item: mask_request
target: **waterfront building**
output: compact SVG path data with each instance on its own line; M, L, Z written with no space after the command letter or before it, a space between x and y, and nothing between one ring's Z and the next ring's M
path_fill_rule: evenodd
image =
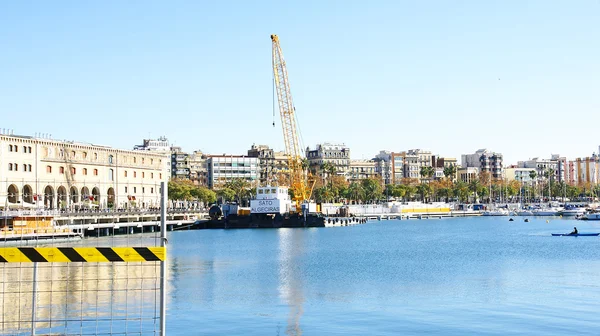
M309 146L306 149L306 157L308 160L310 169L314 171L319 175L323 175L322 168L323 164L328 162L334 166L338 175L346 176L350 169L350 149L344 144L338 144L325 143L321 144L318 144L314 150L310 150Z
M392 152L383 150L372 159L376 162L376 171L381 178L384 184L389 184L393 183L393 171Z
M373 160L351 160L350 165L350 170L347 176L348 182L356 182L364 179L375 178L379 180L381 176L378 171L377 167L379 166L377 161Z
M222 186L225 183L235 178L239 178L244 179L251 183L252 186L256 186L259 182L259 163L258 158L238 155L207 155L207 177L208 187L213 188Z
M171 160L171 177L181 179L191 180L196 185L207 186L207 179L206 156L201 151L197 150L190 154L182 151L180 147L172 147Z
M476 180L479 178L480 169L477 167L457 167L457 178L458 180L466 183L470 183L471 181Z
M268 146L264 145L255 145L253 144L247 153L248 156L258 158L259 162L259 182L260 186L277 186L281 184L288 184L286 176L288 164L288 157L284 151L275 151Z
M566 183L570 185L576 185L578 180L577 172L576 167L576 161L570 160L565 160L564 165L564 178Z
M594 153L591 157L581 158L577 158L575 162L575 168L577 176L577 184L581 186L592 186L597 184L600 180L600 171L599 166L600 162L600 158Z
M519 161L516 165L520 168L525 168L534 169L537 175L536 180L539 181L546 180L545 175L552 171L552 176L554 181L560 181L564 180L564 166L560 164L561 160L560 156L557 154L553 154L550 159L542 159L537 157L526 161Z
M405 175L405 164L407 160L406 157L406 153L391 153L392 173L392 184L400 184L406 176Z
M427 154L420 155L420 150L411 150L398 153L394 153L394 174L396 174L398 167L402 167L402 177L398 182L398 179L395 179L397 184L403 180L401 179L421 179L420 172L420 168L423 166L431 166L431 156L429 156L429 164L427 164Z
M117 149L106 146L40 137L2 134L0 138L0 208L45 208L49 209L102 208L157 207L160 202L160 183L168 181L169 171L164 163L170 160L168 155L161 152Z
M524 184L532 185L535 180L531 178L530 173L536 170L532 168L512 167L504 168L504 177L506 181L516 181L520 182Z
M457 167L457 159L455 158L446 157L432 156L433 167L436 169L436 179L440 179L445 177L444 173L443 175L444 168L455 166L453 167ZM439 175L437 171L439 169L441 169L442 173L441 178ZM452 181L456 181L456 173L453 178L452 176Z
M473 167L477 168L482 172L489 172L493 179L502 179L503 162L503 158L502 154L489 151L486 149L479 149L473 154L463 154L461 157L461 166L464 168Z
M174 150L174 147L171 147L168 140L165 136L162 136L157 139L143 139L142 144L134 146L133 150L138 151L144 151L160 153L168 156L168 160L164 160L164 166L167 171L170 171L172 166L171 159L169 154Z

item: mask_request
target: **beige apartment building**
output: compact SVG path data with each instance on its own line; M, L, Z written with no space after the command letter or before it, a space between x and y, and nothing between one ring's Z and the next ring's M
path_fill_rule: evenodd
M0 134L0 208L37 208L54 209L105 208L158 207L160 203L160 183L168 180L169 172L166 168L165 160L169 160L168 153L122 150L104 146L28 136Z

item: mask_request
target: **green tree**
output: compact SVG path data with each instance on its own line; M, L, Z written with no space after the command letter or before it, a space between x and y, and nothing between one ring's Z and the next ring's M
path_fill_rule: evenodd
M171 179L168 183L168 198L172 200L193 200L192 190L196 188L192 181L188 180L180 179Z
M216 195L221 198L224 202L230 202L234 200L236 196L236 192L229 188L225 187L220 189L216 192Z
M241 178L233 178L225 183L224 188L232 190L234 194L234 198L237 202L237 203L241 205L244 198L248 197L251 186L249 181L245 179Z
M423 183L418 186L417 187L417 191L421 197L422 202L426 202L429 201L429 197L431 196L433 190L430 184Z
M201 187L197 187L193 189L192 189L191 193L194 198L206 205L217 202L216 201L216 194L214 191L202 186Z
M455 165L452 165L445 167L443 171L444 175L447 179L454 180L457 170Z
M383 189L379 180L371 178L361 180L361 184L364 191L364 201L376 201L380 199L382 195Z
M420 168L420 174L422 178L426 178L430 180L428 181L431 181L431 179L435 173L435 169L433 167L429 166L424 166Z
M447 188L444 187L437 190L437 195L442 198L444 198L446 203L450 202L449 201L449 198L451 194L451 190L448 188Z
M346 194L348 198L352 200L357 201L364 199L364 191L361 184L360 184L356 182L352 182L349 186Z

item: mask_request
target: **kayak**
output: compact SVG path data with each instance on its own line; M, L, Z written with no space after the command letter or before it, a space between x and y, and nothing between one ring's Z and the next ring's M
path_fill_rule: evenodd
M570 234L552 233L552 236L599 236L600 234L600 233L586 233Z

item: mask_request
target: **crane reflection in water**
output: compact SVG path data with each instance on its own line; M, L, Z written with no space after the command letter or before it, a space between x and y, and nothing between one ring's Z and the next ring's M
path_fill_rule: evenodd
M300 320L303 314L303 304L305 300L303 292L302 256L305 251L305 241L308 231L300 229L278 229L279 243L279 255L278 259L279 277L279 296L289 307L289 312L286 330L286 335L302 335Z

